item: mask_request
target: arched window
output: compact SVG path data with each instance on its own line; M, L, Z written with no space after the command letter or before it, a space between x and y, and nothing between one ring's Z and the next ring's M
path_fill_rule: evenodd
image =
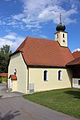
M57 33L56 38L58 38L58 34Z
M63 33L63 38L65 38L65 35Z
M47 81L48 79L48 71L45 70L44 73L44 81Z
M58 72L58 80L62 80L62 71L60 69Z

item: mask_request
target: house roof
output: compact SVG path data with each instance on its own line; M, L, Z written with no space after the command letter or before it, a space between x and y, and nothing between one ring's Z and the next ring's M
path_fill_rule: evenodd
M17 80L17 76L15 75L10 75L11 79L13 80Z
M67 64L67 66L76 66L74 65L80 66L80 57L76 58Z
M61 47L59 43L56 41L44 39L37 38L27 37L18 48L15 52L14 54L18 52L21 52L23 56L25 63L30 66L45 66L60 67L65 67L65 65L69 62L74 59L70 51L67 47Z
M0 73L0 77L8 77L8 73Z
M76 58L80 57L80 51L75 51L77 52L73 52L72 54L74 58Z

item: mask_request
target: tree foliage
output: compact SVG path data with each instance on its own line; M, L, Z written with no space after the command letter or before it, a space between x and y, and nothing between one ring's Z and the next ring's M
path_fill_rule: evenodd
M8 72L8 67L9 57L12 53L11 49L10 51L10 46L6 45L4 46L0 49L0 73L7 72Z

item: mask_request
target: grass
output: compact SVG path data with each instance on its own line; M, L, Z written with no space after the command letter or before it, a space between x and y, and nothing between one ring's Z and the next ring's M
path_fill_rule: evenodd
M28 95L24 95L24 98L30 100L34 102L45 106L57 111L62 112L64 113L80 119L80 89L70 88L68 89L64 89L54 90L46 92L35 93L33 94Z

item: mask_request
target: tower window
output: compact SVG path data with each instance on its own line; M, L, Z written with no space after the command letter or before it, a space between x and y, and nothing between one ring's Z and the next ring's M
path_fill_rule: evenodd
M58 38L58 34L57 33L56 38Z
M58 80L62 80L62 71L60 69L58 72Z
M45 70L44 73L44 81L47 81L48 79L48 71Z
M63 38L65 38L65 35L63 33Z

